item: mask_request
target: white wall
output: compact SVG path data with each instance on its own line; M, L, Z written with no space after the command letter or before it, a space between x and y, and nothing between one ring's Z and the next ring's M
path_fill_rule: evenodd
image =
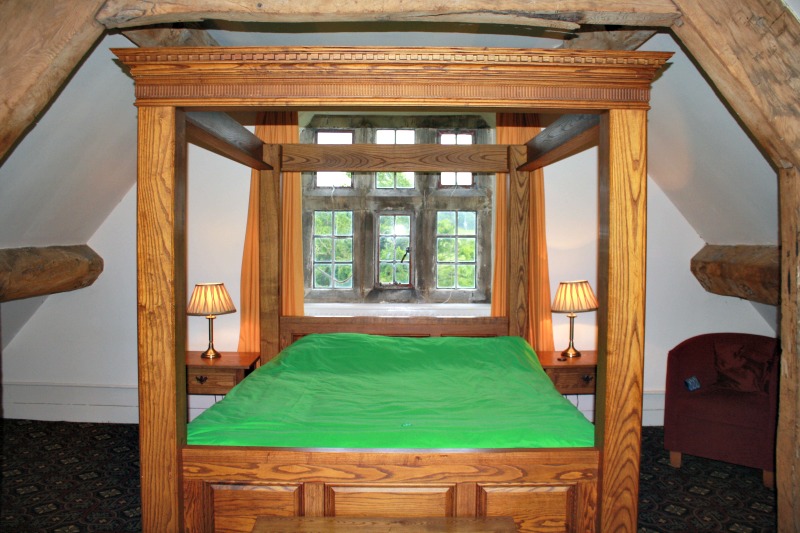
M659 187L648 177L647 293L645 334L644 421L646 425L663 425L663 394L665 386L666 360L668 351L683 340L697 334L720 331L738 331L774 336L775 330L747 300L708 294L690 272L690 258L703 247L704 243ZM587 279L596 291L597 285L597 236L598 220L597 149L592 149L548 167L545 171L546 216L551 288L553 295L560 281ZM575 318L575 344L578 349L595 349L597 345L597 313L582 313ZM565 315L553 313L555 348L567 347L569 337L569 322ZM593 413L593 396L571 396L572 401L590 417Z
M84 289L49 296L3 350L3 416L9 418L109 422L138 422L136 310L136 187L130 189L88 243L105 261L104 271L93 285ZM189 152L188 223L188 292L197 282L220 281L225 283L238 309L241 259L249 193L250 170L192 145ZM239 313L219 316L215 321L215 346L221 350L236 350L239 330ZM190 349L205 349L208 338L207 320L202 317L188 317L187 341ZM189 399L192 409L210 405L214 397L193 396Z
M240 275L250 187L250 169L197 147L190 146L189 155L187 262L187 298L197 283L212 282L224 282L237 309L236 313L221 315L214 319L214 346L221 352L236 351L238 345L240 317ZM187 342L189 350L205 350L208 344L208 321L205 317L189 316L187 324ZM203 395L190 395L189 400L189 416L191 420L220 397Z
M250 178L250 169L197 147L190 145L189 158L187 263L187 298L196 283L213 282L223 282L228 290L237 309L236 313L221 315L214 320L214 345L220 350L236 350L239 336L240 282L241 266L249 196ZM208 343L208 322L206 318L193 316L188 318L187 342L190 350L205 350Z
M645 43L641 50L675 52L665 70L655 82L651 94L651 110L648 115L649 173L705 243L721 245L752 244L778 244L778 185L776 173L690 59L668 34L659 34Z
M135 188L131 188L88 243L104 260L104 271L92 286L83 289L49 296L33 316L3 350L3 416L9 418L27 418L49 420L134 422L138 420L136 312Z

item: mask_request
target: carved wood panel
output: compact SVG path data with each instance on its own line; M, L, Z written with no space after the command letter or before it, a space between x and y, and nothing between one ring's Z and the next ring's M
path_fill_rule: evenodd
M250 532L258 516L298 516L302 514L303 488L301 484L213 484L212 490L214 517L214 531L218 533L231 533Z
M390 517L394 516L415 517L455 516L455 483L438 485L432 484L340 484L326 485L326 516L365 517Z
M585 523L582 529L577 528L574 519L576 508L575 504L576 492L576 485L524 484L478 484L478 516L513 516L519 531L526 532L530 531L559 533L579 531L583 533L590 530Z

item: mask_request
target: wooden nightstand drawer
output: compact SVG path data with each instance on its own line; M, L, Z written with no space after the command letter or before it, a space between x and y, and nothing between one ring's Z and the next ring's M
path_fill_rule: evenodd
M261 354L253 352L224 352L221 357L213 359L206 359L201 357L199 352L188 352L186 356L187 394L207 394L222 395L226 394L258 366Z
M571 358L563 357L560 351L543 351L536 353L543 368L554 384L557 390L563 394L594 394L596 390L597 351L583 351L581 357Z
M238 383L236 369L206 368L192 368L188 368L187 383L187 387L189 394L225 394L234 386ZM244 373L240 369L238 373Z
M553 382L558 390L563 394L595 394L595 388L596 371L592 368L562 368L558 369L546 369L546 372Z

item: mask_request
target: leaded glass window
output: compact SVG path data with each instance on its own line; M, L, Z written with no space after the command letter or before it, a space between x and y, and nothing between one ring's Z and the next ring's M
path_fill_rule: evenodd
M407 286L411 284L410 272L411 258L411 216L406 214L379 214L378 270L379 284L386 286L396 286L400 285Z
M437 213L436 236L436 269L437 289L472 289L476 288L477 238L476 213L471 211L441 211Z
M353 211L315 211L314 216L313 259L313 282L314 288L323 289L347 289L353 287Z

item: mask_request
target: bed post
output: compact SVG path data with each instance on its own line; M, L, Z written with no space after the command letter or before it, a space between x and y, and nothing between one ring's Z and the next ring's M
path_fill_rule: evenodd
M509 147L508 158L509 172L508 191L509 197L508 218L508 271L507 275L509 335L525 337L527 333L528 321L528 303L530 267L529 260L530 255L529 247L520 243L529 243L530 213L530 172L518 171L518 167L527 162L527 150L525 146L513 146Z
M262 364L275 357L280 350L279 343L280 338L279 321L281 310L280 270L281 254L281 149L280 145L265 145L263 153L265 162L272 166L272 170L260 171L260 223L259 240L260 304L261 357Z
M599 327L598 387L596 399L596 446L602 450L600 484L599 531L636 531L637 519L642 406L645 293L646 239L646 111L641 109L627 110L612 109L601 116L599 181L600 195L600 218L598 292L600 302Z
M186 324L185 314L186 296L186 147L184 114L173 107L160 106L154 107L141 106L138 111L138 136L137 231L139 411L142 515L143 531L157 533L183 531L183 503L181 449L186 441L186 387L184 367Z

